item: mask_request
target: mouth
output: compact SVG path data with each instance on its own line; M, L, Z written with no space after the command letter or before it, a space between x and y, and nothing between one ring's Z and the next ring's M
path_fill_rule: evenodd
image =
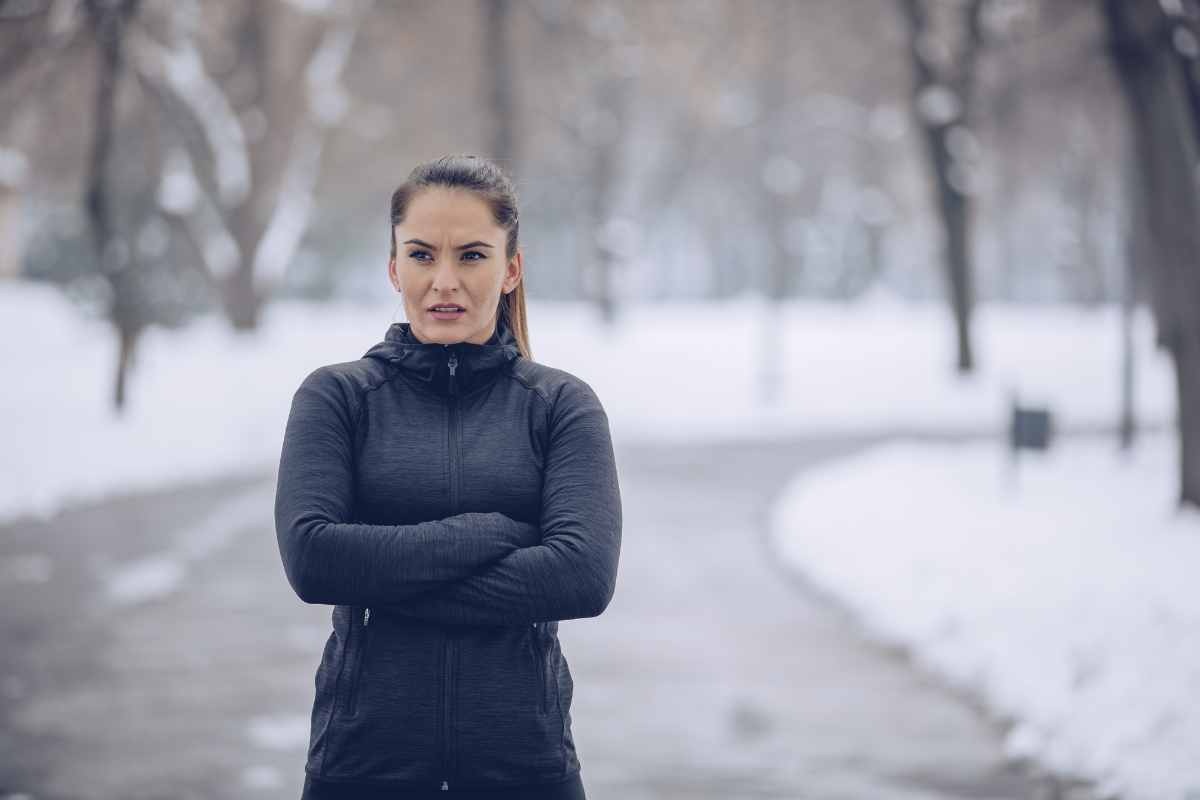
M453 320L462 317L465 313L466 309L457 304L449 303L451 304L438 304L428 307L427 310L433 318L444 320Z

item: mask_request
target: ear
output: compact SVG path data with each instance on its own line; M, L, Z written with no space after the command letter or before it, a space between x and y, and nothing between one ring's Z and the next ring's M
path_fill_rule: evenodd
M518 249L514 256L509 262L507 266L503 287L505 293L512 292L523 278L523 253L521 249Z
M399 279L396 270L396 263L394 257L390 257L388 263L387 271L392 284L399 291Z

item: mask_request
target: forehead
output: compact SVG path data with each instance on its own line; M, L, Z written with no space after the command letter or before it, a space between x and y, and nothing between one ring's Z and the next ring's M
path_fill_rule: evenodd
M403 220L396 228L421 238L439 236L483 238L493 238L504 235L503 229L496 223L490 207L484 200L468 190L433 187L418 192L410 201Z

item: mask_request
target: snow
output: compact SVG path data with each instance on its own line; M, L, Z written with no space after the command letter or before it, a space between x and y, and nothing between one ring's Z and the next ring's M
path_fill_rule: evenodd
M286 0L287 3L303 13L318 15L323 15L328 13L331 9L333 5L332 0Z
M937 83L921 88L917 98L917 108L920 116L927 124L935 127L945 125L959 118L962 109L959 97L948 87Z
M959 161L974 162L978 160L982 151L978 140L970 129L961 124L956 124L949 127L946 133L946 148L951 157Z
M338 25L327 30L306 68L305 74L309 96L310 109L321 124L329 126L338 124L345 116L350 105L344 90L340 85L341 74L352 50L358 27L354 25Z
M776 154L769 157L765 162L762 168L762 183L771 193L782 196L791 195L797 193L801 187L804 176L802 167L794 160L786 156Z
M0 146L0 188L19 188L27 179L29 172L29 165L28 158L21 152L17 150Z
M1027 402L1047 402L1060 430L1113 424L1118 411L1119 316L1115 310L981 308L977 319L979 375L963 379L953 376L950 317L941 307L913 307L879 294L853 307L813 302L767 305L752 297L721 303L643 304L623 310L619 327L607 332L594 309L571 303L529 302L531 341L535 360L570 371L592 384L607 407L614 439L680 441L892 430L987 432L1003 429L1012 389ZM241 336L217 315L200 318L180 331L151 328L140 341L129 382L127 415L116 417L109 406L117 346L105 323L83 316L53 287L25 282L0 283L0 367L11 377L0 397L0 419L5 447L0 450L0 520L24 514L50 515L65 504L118 492L272 468L277 461L292 393L306 374L321 365L358 358L402 315L401 307L279 302L266 307L260 332ZM1162 424L1173 419L1173 379L1167 359L1153 348L1152 322L1144 315L1137 317L1138 382L1136 394L1142 422ZM762 399L763 365L778 373L779 393L773 400Z
M874 186L867 186L858 193L857 200L857 209L861 218L867 225L881 228L891 222L895 216L895 205L886 192Z
M869 636L907 649L918 664L982 699L993 715L1013 721L1006 743L1011 757L1032 757L1058 772L1094 779L1102 795L1119 794L1125 800L1194 800L1200 793L1200 594L1196 590L1196 564L1200 562L1200 512L1176 510L1176 452L1171 435L1147 436L1127 458L1108 440L1076 440L1021 460L1015 470L999 442L935 445L900 440L813 473L793 477L770 512L771 546L790 565L851 610Z
M732 128L738 128L747 126L753 123L757 117L759 110L753 98L744 90L728 87L720 91L717 96L714 109L716 117L724 124Z
M880 104L871 111L868 118L868 128L870 135L882 142L894 142L900 139L905 133L908 127L906 115L895 105L887 104Z
M282 188L272 215L255 252L254 277L257 288L265 292L282 280L298 249L308 225L314 204L314 193L324 142L323 133L308 127L303 127L295 133L286 171L282 179Z
M178 215L186 215L196 207L200 193L199 187L190 158L184 148L176 146L170 149L164 159L158 191L158 204L166 212Z

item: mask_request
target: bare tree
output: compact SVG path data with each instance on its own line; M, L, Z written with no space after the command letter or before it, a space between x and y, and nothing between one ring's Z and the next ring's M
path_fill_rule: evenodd
M794 279L792 261L788 256L784 240L795 180L796 166L787 154L792 134L778 110L787 107L790 93L795 91L794 76L787 73L785 66L788 52L794 47L792 20L798 11L795 4L785 0L772 0L768 10L758 101L765 117L758 126L760 164L757 173L767 247L763 287L766 297L773 302L782 301L788 294ZM773 377L765 389L768 396L774 396L779 375L772 373Z
M235 329L253 330L269 293L281 280L309 224L326 136L347 114L347 101L339 79L352 50L356 33L372 5L371 0L354 0L333 5L329 18L308 14L280 2L243 4L231 30L218 33L232 36L238 61L223 83L207 72L200 54L199 33L183 5L166 6L167 43L143 31L134 42L138 76L145 88L159 97L169 123L177 130L177 147L164 166L165 178L193 189L168 199L166 207L189 232Z
M102 275L112 286L112 303L108 315L118 334L119 347L113 401L119 411L125 404L126 377L136 340L146 324L136 303L135 274L128 268L131 254L121 237L113 214L111 160L115 122L117 89L125 63L125 30L139 10L140 0L120 0L113 2L86 0L85 7L93 36L98 47L99 62L96 72L96 87L92 142L89 155L85 203Z
M1190 64L1178 56L1187 49L1195 57L1197 24L1200 18L1194 3L1130 3L1123 0L1104 0L1103 6L1109 30L1112 61L1126 99L1137 173L1134 224L1143 230L1136 238L1146 259L1142 267L1149 280L1160 348L1165 347L1173 359L1176 374L1180 452L1180 503L1200 506L1200 181L1196 175L1200 159L1200 119Z
M899 0L908 31L914 80L913 95L914 116L922 131L931 174L931 181L944 235L943 259L950 303L954 317L957 348L957 370L968 373L975 367L971 335L971 320L974 297L971 248L971 171L961 154L970 149L965 143L974 140L970 125L977 62L983 45L982 13L984 0L968 0L959 12L957 3L951 11L959 15L957 36L939 35L933 11L946 11L923 0Z
M563 61L563 73L554 82L564 90L556 99L557 132L566 137L573 162L581 167L571 178L578 183L582 197L576 210L584 241L580 272L582 294L597 307L604 324L615 322L616 310L615 272L622 259L628 255L628 243L634 232L619 215L619 191L628 175L626 170L635 85L645 44L639 40L637 20L639 6L624 0L593 0L564 7L565 13L539 16L543 31L568 58Z

